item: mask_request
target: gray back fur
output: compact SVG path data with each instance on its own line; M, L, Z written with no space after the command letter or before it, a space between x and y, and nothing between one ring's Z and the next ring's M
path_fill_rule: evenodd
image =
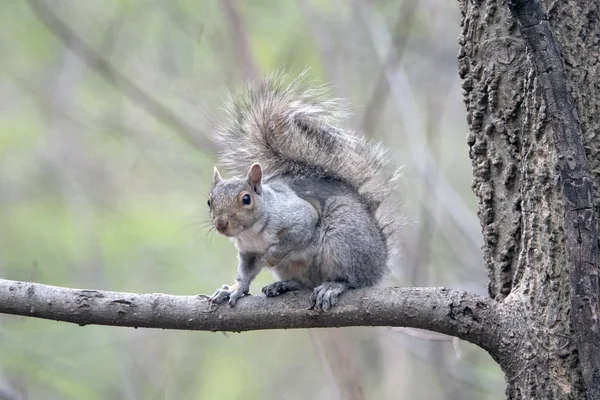
M389 262L396 252L400 221L398 205L393 196L398 171L389 171L389 164L384 151L379 144L370 143L363 137L332 125L347 115L339 100L327 98L327 87L307 88L303 81L304 74L291 82L284 74L276 73L231 95L226 107L229 117L225 123L217 129L216 138L222 145L221 163L227 168L240 176L244 176L252 164L257 162L261 164L266 181L286 176L299 177L333 178L344 182L356 192L374 216L381 231L386 239Z

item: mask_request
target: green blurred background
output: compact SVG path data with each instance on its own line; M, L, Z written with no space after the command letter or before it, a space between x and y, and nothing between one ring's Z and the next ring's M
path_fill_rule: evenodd
M394 163L405 167L399 190L408 224L403 240L403 257L387 283L395 285L453 286L485 294L486 278L480 251L481 242L466 141L467 128L456 64L460 18L457 4L443 0L366 1L324 0L243 1L153 0L0 0L0 277L72 287L134 292L160 292L182 295L209 293L235 277L236 253L233 244L202 227L208 216L206 200L217 148L209 139L214 126L224 117L221 106L231 88L279 68L296 75L308 67L311 80L330 83L334 95L349 100L354 114L345 125L387 145ZM378 328L272 331L232 334L168 331L72 325L12 316L0 316L0 399L494 399L503 396L503 375L486 353L462 341L417 330ZM263 271L250 290L255 294L273 278Z

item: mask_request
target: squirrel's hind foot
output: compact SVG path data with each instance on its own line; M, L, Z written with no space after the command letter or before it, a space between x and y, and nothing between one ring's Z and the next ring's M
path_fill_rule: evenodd
M348 284L340 282L325 282L314 289L310 297L311 305L310 309L327 311L337 305L339 295L349 289Z

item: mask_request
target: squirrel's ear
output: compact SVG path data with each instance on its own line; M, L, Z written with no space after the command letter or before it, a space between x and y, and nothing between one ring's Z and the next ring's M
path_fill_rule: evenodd
M218 170L215 165L213 175L213 186L216 186L216 184L222 181L221 175L220 174Z
M247 176L247 180L256 192L260 194L260 187L262 179L262 170L260 164L256 163L251 166Z

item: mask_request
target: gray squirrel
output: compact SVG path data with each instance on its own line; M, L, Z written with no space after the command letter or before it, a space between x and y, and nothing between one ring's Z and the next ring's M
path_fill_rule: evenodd
M346 115L338 100L327 99L325 86L305 90L303 75L291 82L282 74L275 74L232 95L227 107L228 117L225 123L217 129L216 138L223 148L220 159L223 165L241 177L223 179L215 166L208 206L214 227L219 233L233 239L238 252L239 265L235 285L219 288L209 300L217 304L229 300L230 307L249 292L250 284L265 265L280 280L264 287L261 291L269 297L300 289L312 289L311 308L325 311L335 306L340 295L349 289L373 286L379 283L387 272L395 254L399 221L393 194L397 172L385 173L388 163L380 146L369 144L365 139L333 126L334 122Z

